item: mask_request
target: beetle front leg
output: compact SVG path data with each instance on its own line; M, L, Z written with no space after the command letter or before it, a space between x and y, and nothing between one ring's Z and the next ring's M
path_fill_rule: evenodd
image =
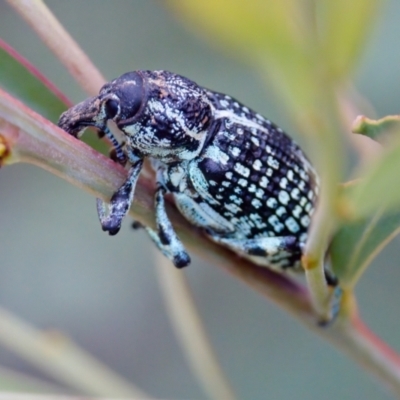
M101 136L105 135L109 140L113 146L111 151L110 154L110 158L117 162L118 163L123 166L125 166L127 159L123 151L122 146L118 141L111 131L106 125L100 132L99 131L100 135Z
M155 207L157 231L154 230L148 227L144 227L152 240L163 254L169 259L170 259L177 268L182 268L188 265L191 261L189 256L182 243L178 237L166 213L164 196L165 194L165 190L160 184L156 190L155 199Z
M103 231L107 231L111 235L117 234L121 226L122 220L129 210L133 200L135 188L143 163L143 159L138 159L130 168L128 177L124 184L114 193L110 201L110 205L97 198L97 210L99 218Z

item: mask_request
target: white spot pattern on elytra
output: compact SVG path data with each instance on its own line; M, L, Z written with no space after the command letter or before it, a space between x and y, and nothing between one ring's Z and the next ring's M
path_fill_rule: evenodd
M293 217L290 217L286 219L285 222L286 227L293 233L297 233L300 229L300 227L296 221Z
M267 188L269 181L267 177L263 176L262 176L260 180L259 185L263 188Z
M235 157L238 157L240 154L240 149L237 147L233 147L235 146L231 147L230 146L229 150L231 154Z
M279 233L284 229L284 225L281 223L276 215L271 215L268 219L268 221L272 226L275 232L275 233Z
M259 197L257 198L262 199L265 193L264 190L263 190L260 188L258 188L255 193L256 197Z
M279 184L282 189L286 189L288 182L286 178L284 177L280 180Z
M250 170L246 167L243 165L239 163L235 163L234 168L235 171L241 175L247 178L250 174Z
M272 197L267 200L267 206L274 209L275 208L277 207L278 203L276 199Z
M253 162L252 166L254 170L259 171L261 169L262 165L261 161L258 159L257 159Z
M275 214L280 217L282 217L286 212L286 208L282 206L281 206L276 210Z
M267 224L265 223L260 215L255 213L253 213L249 215L249 218L254 222L257 229L263 229L267 227Z
M232 195L229 197L229 201L230 200L234 203L240 206L243 202L243 200L239 197L235 195Z
M253 144L258 147L260 146L260 142L258 138L256 136L252 136L251 139L250 139Z
M289 202L290 198L288 194L285 190L281 190L278 196L279 202L285 205Z
M271 156L269 156L267 160L268 165L273 168L276 169L280 168L279 167L279 163L276 159Z
M300 223L304 226L302 227L308 227L310 222L310 217L307 215L306 215L302 217L300 222L302 222Z
M248 185L248 181L246 179L242 178L241 177L238 181L238 185L243 186L241 187L246 187Z
M301 213L302 213L302 208L298 205L296 205L292 211L292 215L296 218L298 219L299 218Z
M250 184L250 185L248 189L249 192L251 193L255 193L257 189L256 185L254 184Z
M300 192L298 188L297 187L295 188L291 191L291 195L292 199L297 200L298 200L300 196Z
M261 201L255 198L253 198L251 202L252 206L256 208L257 209L261 207L262 205Z

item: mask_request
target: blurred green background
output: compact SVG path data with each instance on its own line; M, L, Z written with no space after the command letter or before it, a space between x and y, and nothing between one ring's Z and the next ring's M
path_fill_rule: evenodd
M109 366L153 396L178 399L199 399L205 396L190 373L165 312L154 269L154 248L144 233L131 231L127 220L119 235L110 238L100 230L93 197L47 173L29 165L16 165L0 170L0 304L42 329L60 329ZM389 399L390 395L355 365L252 290L210 265L196 258L185 272L192 286L197 303L221 362L239 397L245 399ZM204 86L233 95L296 136L273 93L255 71L218 51L185 29L174 15L155 0L114 1L84 0L48 0L47 4L108 79L133 69L167 69L187 76ZM400 31L400 1L386 1L354 79L358 89L375 107L379 116L398 113L399 72L400 54L397 50ZM400 333L399 312L400 298L399 239L395 239L367 272L357 287L361 315L374 331L400 352ZM76 103L86 96L51 53L4 1L0 0L0 36L31 61ZM0 346L0 364L41 377L45 375Z

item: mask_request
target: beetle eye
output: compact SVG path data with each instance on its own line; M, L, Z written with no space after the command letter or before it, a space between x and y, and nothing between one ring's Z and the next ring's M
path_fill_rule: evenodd
M113 99L109 99L107 100L106 101L104 107L107 118L110 119L114 118L118 113L119 111L119 103L117 100Z

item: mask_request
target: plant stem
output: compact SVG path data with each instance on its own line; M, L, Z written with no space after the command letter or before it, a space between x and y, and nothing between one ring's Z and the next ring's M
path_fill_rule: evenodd
M42 0L7 0L10 5L18 12L33 29L43 41L53 52L67 68L70 73L80 85L89 95L93 95L97 94L100 88L105 82L104 78L86 54L82 50L47 7Z
M329 340L343 352L356 362L400 398L400 356L393 351L387 344L383 342L372 332L368 328L356 314L351 321L346 321L337 325L329 336Z
M199 230L188 224L171 204L167 204L167 212L179 235L183 238L188 249L206 259L212 264L225 270L287 311L314 332L337 347L396 393L400 395L400 361L398 355L374 336L358 319L352 298L345 298L343 305L345 311L338 320L329 328L317 327L315 314L311 305L308 293L303 286L285 276L255 265L243 259L239 259L235 254L206 239ZM4 165L16 162L29 162L48 170L91 193L107 201L126 178L126 171L115 163L95 151L83 143L73 138L8 95L0 90L0 135L8 150L2 161ZM153 183L141 178L137 184L135 201L130 213L135 219L149 226L154 226L153 199Z
M156 251L155 259L159 284L164 297L166 306L173 328L185 355L194 374L198 379L204 390L210 398L217 400L234 400L236 397L218 362L215 352L212 346L194 301L187 281L184 272L175 268L160 252Z
M85 393L102 396L126 397L140 399L150 398L133 385L123 380L107 367L96 360L82 349L78 347L65 336L58 332L41 332L0 307L0 342L24 357L59 381L81 390Z

